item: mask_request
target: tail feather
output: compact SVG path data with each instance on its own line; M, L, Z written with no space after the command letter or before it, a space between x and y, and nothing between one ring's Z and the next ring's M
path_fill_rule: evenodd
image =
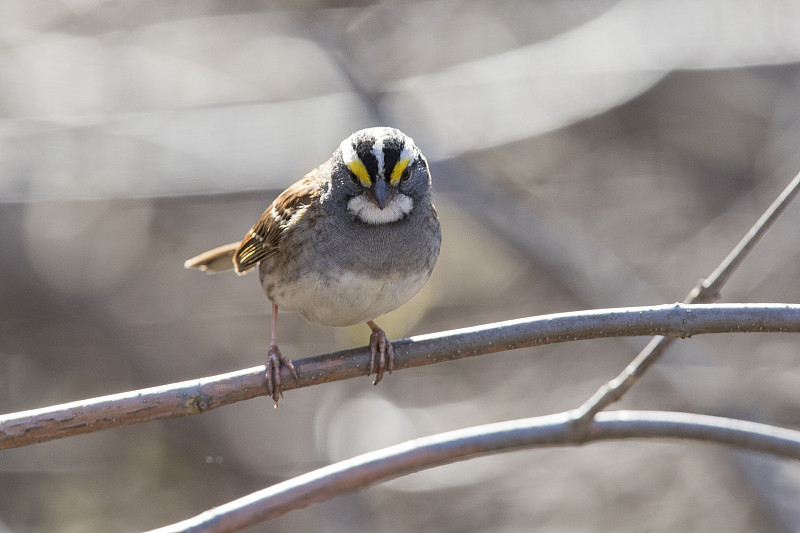
M195 268L210 274L227 270L234 268L233 258L236 251L240 244L239 241L221 246L203 253L188 260L183 264L186 269Z

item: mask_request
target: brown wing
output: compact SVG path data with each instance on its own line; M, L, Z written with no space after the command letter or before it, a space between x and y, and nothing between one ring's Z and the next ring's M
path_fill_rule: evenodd
M322 167L319 167L288 188L276 198L264 212L259 220L249 231L242 241L234 255L233 260L237 274L243 274L254 268L261 261L278 250L283 232L295 216L299 214L321 195L320 178Z

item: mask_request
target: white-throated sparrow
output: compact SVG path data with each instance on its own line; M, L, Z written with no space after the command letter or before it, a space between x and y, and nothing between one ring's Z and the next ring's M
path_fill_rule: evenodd
M288 367L297 380L297 373L291 361L280 353L276 339L278 307L296 311L311 322L329 326L346 326L365 321L373 331L370 337L371 358L369 374L376 373L375 385L382 380L384 369L393 370L394 352L384 333L372 320L398 307L420 290L430 276L439 253L441 238L440 224L431 199L431 179L427 162L411 138L395 128L377 127L358 131L344 140L329 160L289 187L275 199L241 241L216 248L186 261L185 267L215 272L233 268L241 275L258 266L263 289L272 303L272 333L266 369L267 386L276 405L281 394L280 365Z

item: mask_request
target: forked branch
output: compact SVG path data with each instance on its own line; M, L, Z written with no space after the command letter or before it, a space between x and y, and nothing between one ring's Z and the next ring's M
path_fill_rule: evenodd
M668 438L706 441L800 460L800 432L756 423L711 416L672 412L616 411L600 414L587 425L580 428L571 423L571 413L565 413L486 425L429 436L358 456L305 474L212 509L185 521L155 530L149 533L220 533L237 531L283 514L410 473L479 456L508 451L545 447L575 445L596 441L638 438Z
M720 290L734 272L800 190L800 173L798 173L727 256L707 278L700 280L684 299L684 303L690 304L715 302L720 298ZM675 339L663 336L656 336L648 344L618 376L603 385L585 402L573 412L574 423L578 425L585 424L595 415L610 405L620 400L624 395L651 366L656 362Z

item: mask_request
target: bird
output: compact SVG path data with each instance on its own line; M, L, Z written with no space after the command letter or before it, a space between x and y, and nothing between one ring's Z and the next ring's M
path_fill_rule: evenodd
M283 393L280 368L286 367L295 380L299 379L294 364L279 351L277 340L278 309L295 311L312 323L336 327L365 323L371 328L369 377L375 372L375 386L394 368L394 350L385 333L374 321L378 317L401 306L420 290L430 277L439 254L441 243L441 227L431 196L431 177L428 161L410 137L393 127L373 127L357 131L342 141L329 159L279 194L240 241L224 245L187 260L183 266L211 273L232 269L240 276L258 267L262 287L272 306L271 339L268 351L265 377L268 391L276 406Z

